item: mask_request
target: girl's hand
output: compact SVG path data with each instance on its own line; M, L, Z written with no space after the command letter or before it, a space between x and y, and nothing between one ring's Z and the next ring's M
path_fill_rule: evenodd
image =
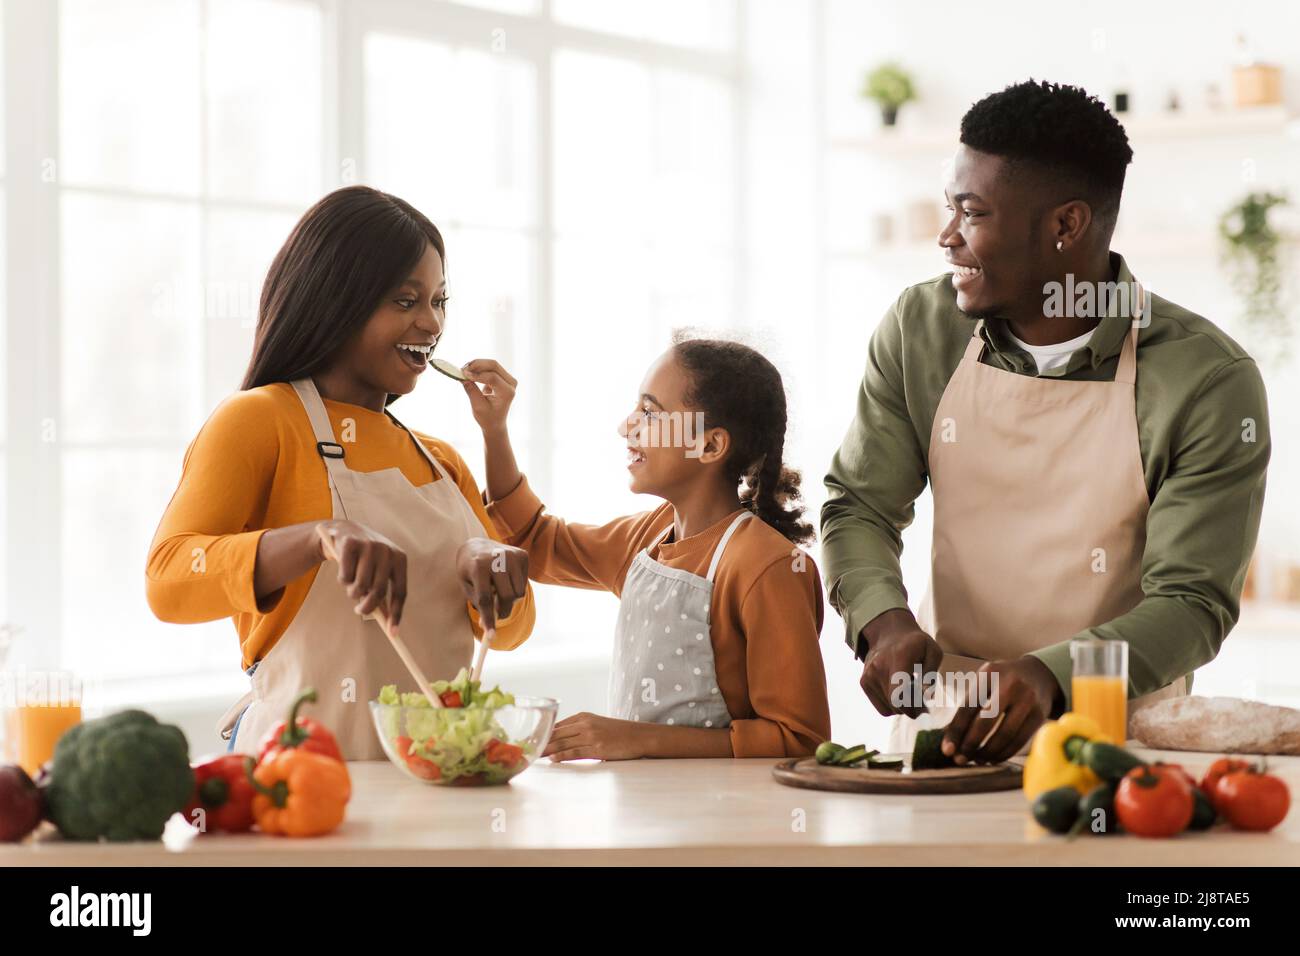
M647 755L643 745L648 725L634 721L621 720L582 712L557 722L543 754L555 762L580 759L620 760L641 758Z
M474 418L484 433L503 431L506 425L507 416L517 388L517 380L506 371L498 362L488 359L474 359L461 369L472 380L462 383L470 402Z
M494 628L498 618L508 617L515 601L526 596L528 581L528 555L526 551L486 538L469 538L457 551L457 571L465 596L477 608L483 628Z
M387 602L386 610L391 628L395 633L400 621L407 590L406 574L407 560L405 553L386 537L356 522L344 520L332 520L321 523L323 533L331 538L339 564L338 580L345 588L350 599L356 602L355 611L363 617L379 608L382 603ZM320 562L325 560L323 542L314 535Z

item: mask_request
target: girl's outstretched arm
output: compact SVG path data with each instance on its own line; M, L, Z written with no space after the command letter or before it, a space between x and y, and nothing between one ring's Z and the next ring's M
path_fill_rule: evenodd
M490 500L496 501L504 498L519 485L522 475L517 464L507 427L508 414L517 388L517 380L495 360L477 359L466 364L461 370L471 378L462 384L471 403L472 412L484 436L486 468L486 489Z
M488 507L487 511L506 543L529 551L531 579L543 583L606 590L618 594L632 558L672 522L671 506L664 505L655 511L619 518L603 525L572 524L544 512L542 503L532 491L517 465L506 423L518 382L494 360L476 359L462 367L471 380L464 385L475 419L483 433L485 445Z

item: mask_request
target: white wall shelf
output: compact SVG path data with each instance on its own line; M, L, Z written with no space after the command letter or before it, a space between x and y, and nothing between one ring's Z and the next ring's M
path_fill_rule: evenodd
M1216 111L1121 115L1121 120L1132 142L1139 143L1225 139L1252 136L1283 136L1300 147L1300 119L1282 106L1251 108L1226 108ZM958 123L942 128L882 128L872 137L834 138L829 143L832 150L860 151L878 155L916 156L948 152L956 147Z

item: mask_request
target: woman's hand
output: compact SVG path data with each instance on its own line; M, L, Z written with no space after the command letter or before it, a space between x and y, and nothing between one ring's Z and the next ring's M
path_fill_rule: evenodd
M636 759L647 756L643 745L647 728L653 726L633 721L615 719L583 712L558 721L543 753L554 762L592 758L606 760Z
M321 532L332 540L339 567L338 580L345 588L350 599L356 602L355 611L364 617L385 603L391 630L395 633L400 622L407 590L407 561L405 553L386 537L358 523L345 520L332 520L321 523ZM317 541L321 561L326 560L322 540Z
M526 595L528 583L528 555L526 551L486 538L469 538L458 550L456 559L458 576L466 598L477 608L483 628L494 628L498 618L508 617L515 602Z
M518 382L498 362L488 359L476 359L463 366L462 370L472 380L462 383L470 402L474 418L483 432L489 434L504 431L509 410L516 392Z

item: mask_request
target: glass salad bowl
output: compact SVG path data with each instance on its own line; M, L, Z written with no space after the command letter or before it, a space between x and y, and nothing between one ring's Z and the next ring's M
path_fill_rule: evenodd
M427 784L458 786L485 786L503 784L526 769L544 750L556 721L557 703L553 698L515 697L496 689L485 693L462 672L455 681L436 681L430 686L446 706L436 710L421 693L398 694L394 685L386 686L370 707L377 734L389 760L408 776Z

